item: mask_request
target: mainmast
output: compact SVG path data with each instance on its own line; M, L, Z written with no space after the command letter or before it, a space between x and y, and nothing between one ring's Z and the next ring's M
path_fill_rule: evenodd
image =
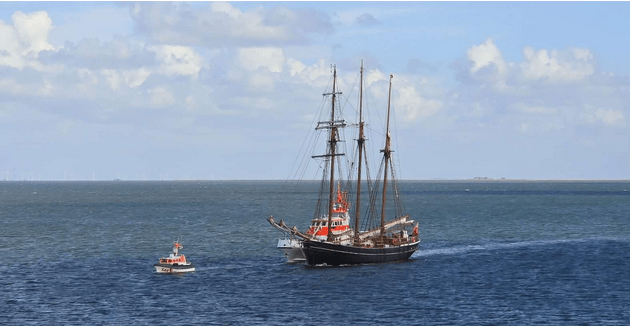
M359 136L357 141L358 143L358 152L359 158L358 165L357 186L357 190L355 218L355 234L354 236L355 240L355 244L359 239L359 230L360 208L361 184L362 162L362 154L365 140L364 137L364 122L362 116L362 102L363 80L363 60L361 61L360 76L359 111Z
M389 131L390 109L391 101L391 97L392 83L393 75L390 74L389 92L388 105L387 120L386 131L386 139L385 148L380 151L384 153L384 174L383 185L382 200L381 223L381 235L385 235L385 217L386 197L387 185L388 167L391 154L390 143L391 139Z

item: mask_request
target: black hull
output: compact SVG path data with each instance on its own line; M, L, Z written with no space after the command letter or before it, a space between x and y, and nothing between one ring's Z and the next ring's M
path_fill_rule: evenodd
M304 241L302 250L306 258L309 265L316 265L323 264L336 266L341 265L382 263L406 260L418 249L419 241L407 245L385 248L366 248L347 246L323 242L308 241Z

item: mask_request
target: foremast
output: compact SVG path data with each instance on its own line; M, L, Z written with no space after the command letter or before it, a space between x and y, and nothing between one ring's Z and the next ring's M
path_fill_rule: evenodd
M319 122L316 129L329 129L329 141L328 152L327 154L313 157L326 157L330 162L330 171L328 209L328 218L327 223L328 227L327 236L327 241L329 242L333 241L332 222L334 210L333 210L335 199L334 185L335 183L335 160L336 156L342 156L346 154L336 152L336 145L338 141L338 129L345 127L346 124L344 119L335 120L335 110L336 96L342 93L336 91L336 66L333 65L333 81L332 92L323 94L325 96L332 95L332 100L330 121Z

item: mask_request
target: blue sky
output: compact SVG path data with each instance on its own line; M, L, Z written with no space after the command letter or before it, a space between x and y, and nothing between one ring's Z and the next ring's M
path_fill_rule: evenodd
M465 179L480 176L521 179L630 179L630 44L626 42L628 2L177 2L0 2L0 180L33 180L288 179L330 79L330 64L337 64L341 88L355 107L356 81L361 58L365 61L368 98L374 117L382 117L386 108L387 75L394 74L393 106L396 125L395 143L400 177L408 179ZM382 142L378 133L383 121L372 122L375 153Z

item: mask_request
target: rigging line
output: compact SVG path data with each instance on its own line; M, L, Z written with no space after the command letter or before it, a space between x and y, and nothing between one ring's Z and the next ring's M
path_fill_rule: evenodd
M317 145L321 136L321 133L314 130L312 130L312 134L311 140L312 138L309 148L310 150L303 155L302 159L301 166L304 165L304 170L306 170L307 169L312 157L315 153Z
M299 167L296 171L295 178L296 176L296 182L303 179L304 176L309 167L310 157L308 154L310 151L310 153L314 152L314 148L319 138L319 134L315 132L311 132L311 138L312 140L309 146L305 151L301 161ZM298 176L299 173L299 178Z
M342 97L344 97L346 101L346 105L349 105L354 111L358 116L358 112L356 108L357 107L354 107L350 101L350 98L356 88L357 87L353 86L349 92L348 96L346 96L343 94L342 93ZM351 85L356 85L357 84L357 80L359 77L359 75L355 75L355 79L353 81Z
M311 126L308 130L305 136L304 141L300 150L299 154L296 158L296 163L298 158L302 156L302 160L304 159L304 156L306 156L309 150L310 146L304 149L304 145L307 144L307 140L310 138L312 141L314 134L312 127L314 125L317 120L317 115L314 115L310 125ZM295 163L291 170L291 173L294 177L298 175L300 171L302 164L303 164L303 160L295 171L294 171ZM324 104L324 100L323 97L319 104L317 112L321 112L322 109ZM295 172L294 176L292 172Z
M399 130L397 126L397 107L392 104L393 109L392 112L393 110L392 116L393 114L394 132L396 147L397 149L401 149L400 148L398 141L399 137L398 136L398 130ZM400 153L398 152L397 151L395 155L400 159Z
M300 176L299 180L303 180L306 173L308 169L309 163L311 160L306 159L305 161L306 163L304 167L304 169L302 169L302 172ZM318 175L318 171L317 170L314 176L313 180L315 180L317 175ZM321 170L321 165L319 167Z
M319 218L317 217L322 216L321 212L323 208L325 212L328 212L328 200L324 198L327 196L327 192L326 187L328 181L329 183L328 177L328 173L329 167L331 160L325 160L324 166L324 170L322 172L322 176L319 189L318 195L318 199L315 213L314 218ZM325 202L327 207L322 207Z
M289 175L287 178L287 182L291 177L293 173L297 162L302 153L303 148L304 150L304 146L307 142L308 137L309 139L309 134L312 138L313 133L311 132L307 132L305 136L297 156L290 171ZM315 125L316 120L316 116L314 114L312 122L311 120L311 126ZM302 161L295 172L296 177L299 172L299 170L302 164ZM322 106L322 102L324 100L320 101L320 106ZM307 149L309 148L305 149L305 153L309 150Z
M402 216L402 208L400 205L400 200L398 190L398 185L395 174L394 169L394 165L393 160L394 159L390 160L390 165L392 178L391 182L392 194L392 200L394 205L395 217L396 218Z
M385 122L381 117L379 113L380 110L376 109L376 113L377 117L379 120L382 130L384 130L387 128L384 128ZM372 100L374 101L372 92L371 94L370 92L371 97L372 95Z
M301 177L304 176L308 168L311 157L315 155L315 151L319 143L319 139L321 136L321 132L316 130L315 128L311 128L311 146L309 146L305 152L299 167L301 168L304 167L302 171ZM316 121L320 121L325 120L325 115L327 115L328 101L328 97L324 95L321 100L317 111L311 126L317 125ZM331 78L328 85L326 90L330 89L331 85L332 78ZM299 168L296 172L296 177L299 173ZM308 154L310 151L310 155Z
M365 168L366 172L367 188L367 198L364 213L363 223L361 223L361 227L365 230L367 224L368 226L370 222L370 201L372 197L372 193L375 188L374 187L374 180L371 179L369 166L370 165L366 164ZM367 151L364 151L365 162L366 161L367 162Z
M403 201L400 198L401 187L400 186L399 180L396 176L395 171L398 171L394 169L395 165L397 165L393 162L392 163L392 177L395 182L394 182L393 186L396 190L395 195L397 200L397 204L400 210L400 216L404 215L406 210L405 209Z
M299 178L299 180L303 180L311 161L310 157L306 152L305 154L300 165L301 167L303 166L301 174ZM311 154L315 151L314 146L317 142L319 138L319 134L315 132L314 135L316 135L314 141L311 143L312 145L308 147L313 149L310 150ZM321 169L321 165L319 165L320 170Z
M400 155L397 151L396 154L390 156L390 163L392 179L391 186L392 184L393 198L393 202L395 210L395 217L403 216L404 212L401 201L399 195L398 184L396 175L397 175L395 167L398 163L398 158L400 158ZM393 108L392 113L394 128L394 133L396 148L400 148L398 140L397 113L397 107L390 98L390 104Z
M346 105L347 105L358 114L356 107L354 107L350 101L350 98L353 93L355 89L355 87L353 86L349 92L348 96L342 93L342 96L345 100L344 109ZM355 79L352 83L352 85L356 85L356 81L358 77L355 77Z
M376 228L380 222L380 218L376 215L378 214L376 202L378 201L379 190L381 181L380 176L382 174L384 165L385 158L383 156L378 173L370 193L369 197L369 201L368 214L366 218L369 222L368 227L369 229Z
M383 137L386 135L384 133L377 130L373 128L365 126L364 128L369 130L377 134L378 136Z

